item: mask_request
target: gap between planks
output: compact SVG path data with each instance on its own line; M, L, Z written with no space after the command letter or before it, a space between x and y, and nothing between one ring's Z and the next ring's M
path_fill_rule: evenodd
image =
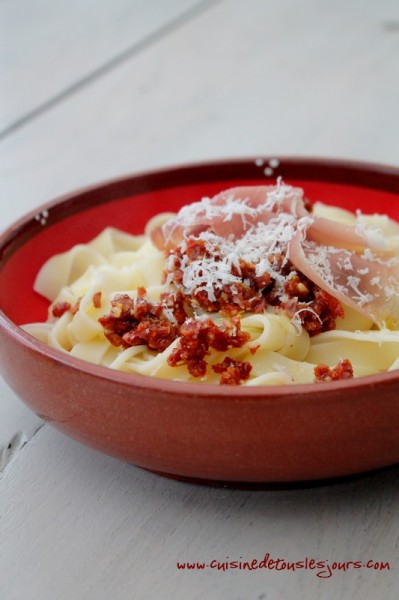
M12 438L7 445L0 447L0 480L1 476L10 464L18 454L36 435L44 426L46 424L43 422L36 428L30 436L29 436L22 431L17 432Z
M46 112L66 100L71 96L85 88L113 70L177 30L184 25L225 0L200 0L199 3L191 7L142 39L115 56L74 83L24 115L15 121L0 132L0 142Z

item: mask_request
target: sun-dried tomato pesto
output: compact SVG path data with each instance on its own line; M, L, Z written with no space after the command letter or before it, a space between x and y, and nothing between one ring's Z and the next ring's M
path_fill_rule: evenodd
M275 275L274 279L268 271L258 276L257 265L239 258L236 262L231 264L229 273L223 272L224 277L232 279L231 283L204 285L201 277L205 278L207 269L211 260L216 265L221 264L221 252L216 246L211 253L204 240L191 237L168 253L167 267L163 281L174 284L184 295L188 303L194 308L198 307L210 313L218 312L223 316L231 317L244 312L262 313L270 306L277 310L282 309L291 317L296 317L296 321L312 336L335 328L337 317L344 317L344 312L341 303L297 270L289 260L279 252L265 257ZM187 270L194 265L196 269L195 274L199 282L190 293L185 284ZM201 264L205 265L201 272Z
M79 309L81 298L72 305L68 302L59 301L52 305L50 311L52 316L57 319L67 312L73 315L77 313Z
M233 317L230 321L226 320L222 327L217 326L209 317L198 319L188 319L180 328L180 338L177 347L173 349L171 354L168 359L168 364L171 366L186 365L188 370L193 377L204 377L207 369L207 364L205 358L209 353L212 348L219 351L226 351L231 348L239 348L249 341L250 335L246 332L241 331L240 320Z
M211 350L224 351L233 348L239 348L249 341L251 335L241 330L239 318L225 319L222 325L218 326L208 317L193 318L189 315L190 311L181 292L162 294L159 303L150 302L147 297L145 288L141 287L136 300L125 294L119 294L112 300L110 313L98 319L104 330L104 334L111 344L125 348L143 344L151 350L161 352L167 348L178 338L180 339L167 360L170 367L185 365L192 377L205 377L207 370L207 359ZM237 384L248 378L250 372L249 363L233 362L218 368L214 371L222 374L221 383Z
M352 363L347 359L345 359L340 361L335 367L331 368L324 364L320 364L316 366L314 370L315 378L315 382L328 382L349 379L354 377Z
M71 309L71 304L68 302L63 302L59 301L61 302L57 302L52 306L51 311L53 317L56 318L60 318L63 314Z
M126 348L142 344L147 345L150 350L164 351L179 335L179 327L187 317L184 307L184 297L179 291L175 294L166 293L162 294L159 303L153 303L147 299L145 287L139 287L136 301L126 294L118 294L111 302L111 310L109 314L100 318L99 322L103 327L106 338L114 345Z
M222 362L212 366L212 369L217 373L221 373L220 385L238 385L249 378L252 366L248 361L240 361L226 356Z

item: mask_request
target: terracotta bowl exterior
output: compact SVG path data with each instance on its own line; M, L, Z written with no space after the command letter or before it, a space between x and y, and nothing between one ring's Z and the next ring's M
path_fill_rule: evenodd
M66 250L76 243L89 241L109 224L133 233L141 233L147 220L158 212L177 209L183 205L235 185L265 184L271 181L263 170L270 167L268 158L235 160L185 166L127 177L78 192L39 208L14 224L0 237L0 364L3 377L24 402L41 417L63 432L99 450L148 469L179 478L224 482L299 482L351 475L399 463L399 371L335 383L256 388L187 384L118 372L70 357L37 341L19 327L22 323L46 319L47 303L32 291L34 278L42 263L54 253ZM274 178L281 175L286 183L302 186L308 197L354 210L386 213L399 221L399 169L384 166L325 160L281 158L271 162Z

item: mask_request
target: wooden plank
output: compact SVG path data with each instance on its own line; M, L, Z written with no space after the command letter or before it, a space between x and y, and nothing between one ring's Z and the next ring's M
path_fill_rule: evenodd
M190 16L191 12L204 2L196 0L121 0L72 0L68 2L57 0L50 2L43 0L20 0L0 3L0 54L2 58L0 72L0 134L24 123L76 89L81 88L95 77L99 77L115 64L129 57L162 34L164 29Z
M396 3L387 0L381 9L371 2L365 3L360 20L357 3L338 0L331 7L313 0L290 2L252 0L251 11L245 10L242 0L233 0L218 4L145 52L120 66L80 93L76 93L0 143L0 192L4 202L13 201L12 213L16 215L41 202L82 185L140 169L213 157L267 154L335 156L397 164L399 156L399 136L395 127L399 93L394 75L399 69L396 33L385 29L384 20Z
M19 451L31 438L42 424L42 420L40 419L25 406L21 402L7 385L1 377L0 379L0 473L9 465Z
M168 480L96 453L66 438L46 425L21 452L10 469L3 476L0 489L0 591L3 599L48 600L102 600L127 598L177 600L216 598L224 600L298 598L386 600L397 598L395 592L399 516L396 509L399 481L399 468L351 482L311 489L286 491L243 491L204 487ZM190 571L177 569L176 562L217 562L262 560L268 552L273 559L281 558L288 562L301 562L307 558L325 562L325 567L301 569L294 571L265 569L251 570L230 569L226 571L208 568ZM391 570L357 569L351 565L324 578L316 574L329 574L327 564L369 560L390 562Z

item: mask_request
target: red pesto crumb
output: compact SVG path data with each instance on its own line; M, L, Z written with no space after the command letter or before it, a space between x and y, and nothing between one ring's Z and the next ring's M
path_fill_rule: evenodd
M226 356L222 362L212 366L213 371L221 374L220 384L225 385L239 385L243 381L248 379L253 366L249 362L236 360Z
M256 346L249 347L249 352L250 350L251 355L254 355L260 347L260 344Z
M152 303L147 299L145 287L138 289L137 299L133 300L126 294L119 294L112 300L110 313L100 318L99 322L103 326L104 334L112 345L126 347L144 344L152 350L161 351L165 350L176 338L180 337L178 344L169 357L167 362L171 366L186 365L191 375L195 377L202 377L206 374L207 364L204 359L209 353L210 347L222 352L234 347L240 347L250 340L250 334L241 331L239 318L233 318L219 327L209 318L194 319L188 317L185 307L185 299L181 292L174 294L163 294L159 303ZM231 381L245 378L246 367L239 368L229 364L232 368L223 378ZM168 317L172 316L173 321Z
M225 321L223 328L217 326L210 318L198 319L188 319L180 328L180 336L179 343L168 358L168 363L171 367L185 364L190 374L194 377L203 377L206 373L207 365L204 359L209 353L209 349L213 348L219 351L225 351L230 348L243 346L250 339L250 335L246 332L241 331L240 326L240 320L234 317L229 321Z
M140 345L147 345L149 349L161 352L163 351L176 339L178 330L174 324L164 319L150 318L148 319L144 319L135 327L123 335L122 340L125 347Z
M207 312L219 312L224 317L232 317L247 311L261 314L270 306L283 309L291 318L296 312L304 329L313 337L319 333L335 329L337 317L343 317L344 313L340 302L323 290L303 274L295 269L294 265L280 253L268 256L270 264L285 277L284 297L277 293L274 281L268 272L261 276L256 276L256 264L239 259L239 268L232 264L231 274L242 279L233 285L223 285L219 288L214 287L213 291L215 299L211 301L206 290L195 288L192 294L186 294L183 285L183 272L181 268L183 258L189 262L206 258L213 258L217 263L220 259L217 248L213 256L207 249L204 240L192 237L185 240L186 248L183 252L181 245L168 253L170 267L164 274L164 282L171 274L174 285L183 292L188 303L193 307L199 306Z
M161 351L165 350L179 335L179 324L187 318L184 308L184 299L181 293L171 294L166 293L161 295L160 303L151 303L146 296L146 291L143 286L137 289L137 299L133 300L126 294L118 294L111 302L111 309L110 313L100 318L99 322L104 327L104 334L113 345L126 348L143 344L152 350ZM168 318L164 311L165 309L171 311L173 321Z
M78 312L80 306L81 298L80 298L72 305L68 302L59 302L55 303L51 309L52 315L56 318L60 318L65 312L69 311L73 315Z
M232 285L224 285L219 289L214 289L215 300L211 301L206 290L197 290L191 295L186 295L187 301L193 306L199 306L208 312L219 312L223 317L232 317L244 311L259 313L263 312L267 307L267 303L261 291L271 285L271 276L267 273L257 278L255 265L239 259L239 269L233 265L231 271L234 276L238 276L243 280ZM211 257L203 240L191 237L186 240L186 251L182 251L181 246L177 246L172 252L168 253L169 261L173 256L173 262L169 270L164 273L164 282L168 274L173 274L173 282L178 288L182 288L183 273L180 267L183 257L187 257L189 262Z
M71 309L71 304L68 302L58 302L53 305L53 306L51 310L52 314L55 318L60 318L63 314Z
M100 292L96 292L93 296L92 300L94 308L98 309L101 308L101 303L102 293Z
M315 367L314 370L315 377L314 381L318 383L321 382L328 382L353 378L353 368L351 362L347 359L345 359L340 361L335 367L331 368L324 364L320 364Z

